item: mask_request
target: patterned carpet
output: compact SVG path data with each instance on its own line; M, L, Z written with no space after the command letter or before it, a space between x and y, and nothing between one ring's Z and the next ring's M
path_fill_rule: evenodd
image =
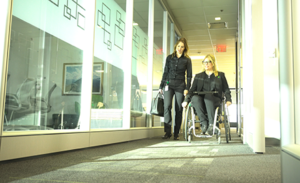
M170 182L202 182L213 183L226 182L231 183L235 182L239 183L244 182L268 182L272 183L281 182L280 155L280 148L276 146L270 146L266 147L266 153L262 154L255 154L247 145L243 145L240 139L233 129L232 134L232 141L227 144L223 136L221 144L217 143L216 138L209 138L205 139L195 138L189 143L183 139L175 142L172 138L169 140L164 140L159 137L150 139L146 139L98 147L71 151L15 160L10 161L0 162L0 182L66 182L70 183L89 182Z

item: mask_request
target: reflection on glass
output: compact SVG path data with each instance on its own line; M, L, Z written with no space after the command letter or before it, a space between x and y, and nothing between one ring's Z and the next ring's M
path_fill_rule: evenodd
M38 4L33 1L14 0L13 4L12 23L11 27L10 50L6 91L5 113L3 131L10 131L49 130L74 129L80 129L80 124L78 123L80 116L80 111L81 89L82 79L83 55L85 52L86 34L85 30L87 26L85 17L93 3L89 2L77 2L73 1L68 4L64 2L58 3L54 1L42 1ZM68 11L64 11L67 7Z
M148 0L139 0L134 2L133 26L132 59L132 74L131 79L132 77L131 86L131 120L130 127L147 127L146 120L146 114L145 110L146 104L147 83L148 63L148 4Z
M166 55L172 54L171 53L170 49L171 50L174 50L170 47L173 47L173 45L171 45L171 34L172 36L171 31L172 31L171 28L171 22L169 18L168 17L167 26L167 46Z
M125 0L108 1L106 0L96 0L96 7L95 31L94 60L93 85L93 91L91 99L92 110L91 113L91 129L114 128L123 128L123 105L124 71L123 64L124 60L123 55L124 46L127 46L124 42L125 30L126 4ZM99 92L97 93L97 86L99 86Z
M153 64L153 92L152 96L155 97L159 88L160 83L162 78L163 70L163 66L165 59L163 55L163 49L162 51L163 45L163 22L164 10L159 1L154 1L154 5L155 9L154 14L154 43ZM154 119L153 126L162 126L163 124L163 118L157 117L159 116L154 116Z

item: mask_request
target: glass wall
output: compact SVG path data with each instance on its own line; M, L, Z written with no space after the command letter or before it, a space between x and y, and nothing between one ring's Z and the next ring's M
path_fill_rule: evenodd
M120 0L116 1L112 0L97 0L96 3L95 32L93 78L93 86L91 108L91 129L108 128L122 128L123 124L123 110L124 66L123 67L124 54L123 50L126 45L124 42L125 32L126 4L126 0Z
M97 129L124 128L123 114L125 110L131 110L131 119L130 127L148 127L146 120L146 106L148 73L148 24L149 4L148 0L134 0L132 43L132 69L131 104L124 104L124 72L128 70L124 50L126 43L124 42L126 21L126 0L105 0L85 1L81 0L75 1L69 0L61 1L57 0L33 1L13 0L13 7L7 78L4 124L3 131L55 130L77 129L84 130ZM156 96L163 73L163 64L165 59L163 55L163 20L164 10L159 0L154 0L154 7L153 84L153 96ZM168 19L167 55L170 53L171 41L171 23ZM160 119L155 115L154 126L161 126Z
M164 14L164 10L162 6L158 0L154 0L154 34L153 55L153 97L156 97L162 77L163 71L163 64L165 60L163 56L163 24L164 24L163 20ZM154 119L153 126L161 126L163 121L160 117L154 116Z
M131 78L132 76L131 91L131 122L130 127L147 127L146 118L146 112L147 84L148 62L148 14L149 4L148 0L135 0L134 3L133 24L132 55L132 73Z
M76 103L82 100L82 83L89 78L84 76L83 69L91 60L84 60L86 53L90 48L87 44L90 32L86 31L93 25L89 25L87 18L94 14L92 10L94 5L89 1L68 1L50 0L37 2L32 0L28 1L18 0L13 0L13 6L12 21L10 43L10 51L8 67L4 124L3 131L51 130L70 129L79 129L86 125L78 123L80 116Z
M172 29L171 24L172 24L170 19L168 17L167 26L167 46L166 55L167 55L171 54L171 50L173 50L172 47L173 47L171 39L171 35L175 35L173 34L172 33Z
M294 59L293 68L294 66L293 79L294 77L295 104L295 117L294 132L295 144L300 145L300 105L298 101L299 101L300 97L300 81L299 77L300 65L299 61L300 57L300 55L299 51L294 51L293 55ZM296 12L298 7L299 8L300 7L300 3L297 1L293 0L293 13L292 17L293 23L293 46L294 50L298 50L300 49L300 45L299 40L300 42L300 36L299 32L300 28L299 22L300 18L300 14Z

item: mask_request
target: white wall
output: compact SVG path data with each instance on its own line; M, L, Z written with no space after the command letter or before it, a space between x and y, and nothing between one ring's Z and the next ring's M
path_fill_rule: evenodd
M279 88L278 65L278 60L276 51L278 48L277 17L277 2L272 0L244 0L243 3L245 11L244 13L245 17L243 35L243 46L242 50L243 62L243 82L245 107L243 112L244 116L244 142L249 144L254 152L265 152L265 138L267 137L280 139L279 106Z
M278 56L277 52L278 48L277 13L277 2L273 0L264 0L263 3L263 47L264 51L263 55L264 75L264 97L265 109L264 107L265 115L265 136L273 138L280 139L279 101L279 84L278 61Z

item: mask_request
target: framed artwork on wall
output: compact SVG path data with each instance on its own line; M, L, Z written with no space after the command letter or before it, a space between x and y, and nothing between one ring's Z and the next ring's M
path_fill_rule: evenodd
M63 68L63 73L62 94L65 95L80 95L81 93L82 71L82 64L80 63L64 63ZM102 94L103 75L104 69L103 63L94 63L93 68L92 94Z

